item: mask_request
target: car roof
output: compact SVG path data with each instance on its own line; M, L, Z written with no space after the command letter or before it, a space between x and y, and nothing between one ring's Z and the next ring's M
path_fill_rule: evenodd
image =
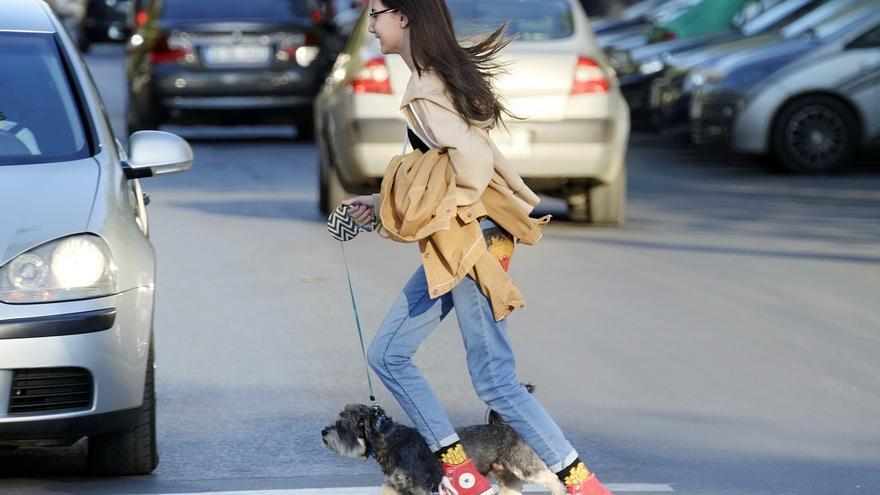
M56 29L49 16L47 7L39 0L2 0L2 6L3 14L0 18L0 31L17 31L36 32L55 33Z

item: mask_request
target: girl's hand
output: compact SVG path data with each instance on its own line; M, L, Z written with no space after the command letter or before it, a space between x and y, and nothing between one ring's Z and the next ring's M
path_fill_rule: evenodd
M366 195L364 196L359 196L345 200L341 204L349 206L349 213L358 225L366 225L373 222L373 210L375 206L375 201L372 195Z

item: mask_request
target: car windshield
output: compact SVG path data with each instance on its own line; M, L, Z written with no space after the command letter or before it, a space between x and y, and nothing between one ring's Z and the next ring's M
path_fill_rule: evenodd
M63 161L88 157L89 152L86 134L72 89L52 35L43 34L0 32L0 67L15 69L0 71L0 165Z
M657 24L664 24L678 17L691 8L703 2L705 0L671 0L663 4L656 9L651 16L654 23Z
M460 38L467 38L493 31L506 22L508 25L507 36L516 36L518 41L539 41L559 39L572 36L574 32L574 21L569 3L565 0L446 0L455 25L456 33Z
M781 31L781 37L788 39L800 36L818 25L829 21L838 20L843 17L847 17L857 10L852 8L851 0L831 0L784 27Z
M771 28L775 25L779 25L791 20L793 18L801 18L802 10L810 6L810 0L772 0L758 3L764 4L758 10L750 15L746 15L746 12L754 2L747 5L745 9L741 10L734 19L733 24L736 29L745 36L752 36Z
M644 0L632 5L624 10L620 17L621 20L633 20L641 18L648 15L653 10L665 3L669 2L671 0Z
M181 21L201 21L206 22L227 20L246 21L264 21L271 20L286 21L305 18L309 18L309 10L305 0L165 0L160 17L164 19L169 19Z
M857 8L840 15L834 16L807 29L802 35L809 36L819 39L835 38L847 32L856 24L860 23L865 16L870 13L871 8L862 5L861 8Z

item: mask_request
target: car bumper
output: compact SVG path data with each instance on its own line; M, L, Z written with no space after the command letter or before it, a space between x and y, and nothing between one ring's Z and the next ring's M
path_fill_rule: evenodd
M312 98L308 96L177 96L163 99L163 106L168 109L177 110L202 111L227 111L250 110L281 110L293 108L306 108L312 105Z
M502 153L524 178L531 177L541 178L554 177L589 178L599 174L613 155L621 153L626 144L626 139L620 140L613 121L603 119L585 120L550 122L507 123L511 133L509 137L502 131L493 131L493 139ZM405 127L403 121L386 119L352 121L347 131L352 138L352 158L362 178L382 177L389 158L400 153ZM512 136L526 136L517 142Z
M739 96L728 94L712 94L706 95L698 94L692 98L689 114L691 121L691 136L694 143L702 145L714 145L727 146L731 145L734 124L741 107Z
M115 428L127 415L114 413L136 409L142 404L144 379L151 338L153 288L137 288L114 296L71 302L19 305L0 304L0 422L0 439L47 438L73 436L103 431L108 427ZM73 409L33 406L23 411L18 405L35 403L27 399L39 397L36 384L30 388L14 385L13 380L24 372L38 372L58 369L78 369L92 379L89 400ZM91 419L102 415L109 421L106 425ZM69 392L52 387L53 394L62 395Z
M318 90L320 82L320 75L317 70L310 69L270 70L218 70L206 71L184 70L169 64L165 64L156 67L153 83L154 94L160 99L187 98L260 98L269 101L274 98L280 105L287 98L296 97L313 99Z

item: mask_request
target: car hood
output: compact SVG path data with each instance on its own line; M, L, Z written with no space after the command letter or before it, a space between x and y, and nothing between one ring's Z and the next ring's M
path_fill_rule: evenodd
M730 53L716 60L712 67L725 72L731 72L738 69L753 66L776 66L785 65L800 56L817 47L819 43L812 39L807 37L793 39L771 44L757 46L750 50L742 50Z
M698 48L677 53L669 57L671 65L682 68L688 68L695 67L708 61L719 59L729 54L734 53L750 51L763 47L775 42L779 41L779 37L770 33L769 35L760 35L708 46Z
M638 62L642 62L650 58L662 56L668 54L672 54L727 42L742 37L737 31L730 30L719 33L716 33L688 38L683 38L640 46L631 51L631 56L634 61Z
M66 235L83 232L87 226L94 202L100 172L97 162L90 158L82 160L44 164L0 166L0 211L4 212L0 218L0 266L4 265L17 255L41 244Z

